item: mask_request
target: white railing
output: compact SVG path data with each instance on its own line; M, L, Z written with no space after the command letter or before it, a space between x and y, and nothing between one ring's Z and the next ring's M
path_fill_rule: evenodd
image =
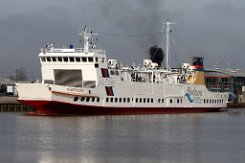
M39 49L42 51L40 52L45 54L46 53L84 53L84 48L69 49L59 48L49 48L51 49L44 48ZM105 54L105 50L97 49L90 49L89 52L94 53L100 54L104 55Z

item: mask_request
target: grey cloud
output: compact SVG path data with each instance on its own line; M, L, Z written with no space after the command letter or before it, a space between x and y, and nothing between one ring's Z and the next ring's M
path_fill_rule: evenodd
M72 43L78 46L79 36L77 35L81 27L86 24L92 26L96 31L128 35L134 34L138 35L161 31L163 21L169 18L177 24L173 27L173 35L177 42L182 55L182 60L175 63L179 64L194 55L200 55L204 56L207 67L211 66L219 61L229 61L238 64L241 68L245 68L243 62L236 58L244 58L245 26L244 18L245 12L245 4L241 1L240 6L235 2L227 0L212 0L192 3L192 0L187 1L192 5L183 5L184 1L160 0L98 0L82 1L76 0L69 2L62 0L58 1L54 0L45 0L36 2L29 0L24 0L20 3L14 2L10 9L7 1L0 5L0 49L5 50L5 55L2 59L1 72L4 71L14 70L18 67L23 66L28 71L40 72L40 67L38 57L39 48L43 47L50 42L56 42L57 47L67 43ZM141 61L143 58L148 57L148 51L150 46L161 43L162 35L154 35L142 37L119 37L101 34L99 37L98 47L103 47L107 52L109 56L117 58L121 61L131 64L132 60ZM178 11L173 8L175 5L180 6ZM175 59L178 54L173 54L172 58ZM178 48L171 46L175 49Z

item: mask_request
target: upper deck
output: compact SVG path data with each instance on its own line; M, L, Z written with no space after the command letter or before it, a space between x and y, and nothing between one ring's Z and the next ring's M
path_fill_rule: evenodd
M57 48L51 47L53 48L41 48L40 56L45 55L61 55L59 54L66 55L95 55L93 54L100 55L105 55L105 50L99 49L90 49L88 53L85 53L85 49L83 48Z

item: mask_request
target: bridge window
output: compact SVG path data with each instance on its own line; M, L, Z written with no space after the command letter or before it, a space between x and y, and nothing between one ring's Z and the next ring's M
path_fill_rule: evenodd
M46 58L45 57L41 57L42 62L46 62Z
M98 57L95 57L95 62L98 62Z
M88 61L91 62L93 62L93 57L88 57Z
M70 62L74 62L74 58L73 57L69 57Z
M76 62L80 62L80 60L81 62L80 57L77 57L75 58Z
M64 61L62 59L62 57L58 57L58 61L60 62Z
M52 57L52 61L55 62L56 62L56 57Z
M87 58L86 57L82 57L82 62L87 62Z
M68 57L65 57L63 58L64 62L68 62Z
M49 57L47 57L47 61L50 62L51 60L51 58Z

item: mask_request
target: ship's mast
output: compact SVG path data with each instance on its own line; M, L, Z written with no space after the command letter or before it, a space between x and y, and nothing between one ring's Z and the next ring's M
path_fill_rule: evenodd
M169 53L170 55L169 51L170 47L169 41L170 43L170 34L171 30L170 25L175 24L175 23L170 22L168 18L166 23L163 24L166 25L166 43L165 41L166 45L165 46L166 50L165 48L166 54L166 69L169 69L170 68L169 63Z
M98 33L94 33L88 29L86 25L85 26L82 32L82 33L79 34L83 36L83 43L84 53L87 54L89 52L90 48L90 47L95 48L95 46L90 39L92 39L92 36L98 35Z

